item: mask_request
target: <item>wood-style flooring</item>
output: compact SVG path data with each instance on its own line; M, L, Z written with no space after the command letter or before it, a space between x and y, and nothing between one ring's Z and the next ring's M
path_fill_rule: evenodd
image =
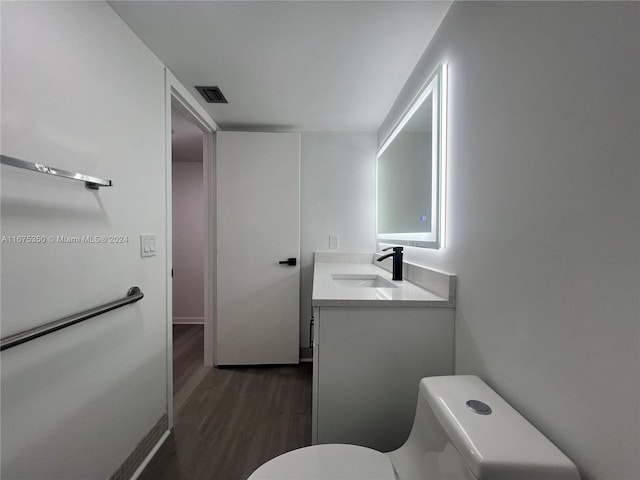
M204 339L204 326L191 324L173 324L173 378L174 400L174 412L178 412L184 405L189 396L204 377L210 368L204 367L204 349L203 345Z
M211 368L176 415L174 429L140 477L141 480L245 480L262 463L286 451L309 445L311 441L311 407L312 373L311 363L297 366L278 366L223 368Z

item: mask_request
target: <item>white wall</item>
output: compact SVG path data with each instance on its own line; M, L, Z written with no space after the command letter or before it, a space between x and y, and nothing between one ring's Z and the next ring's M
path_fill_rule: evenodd
M203 166L202 162L173 162L172 167L173 173L172 177L173 187L172 197L173 211L173 247L172 251L174 275L173 280L173 314L174 324L186 321L204 321L204 215Z
M318 132L314 133L303 133L301 137L301 262L300 341L303 348L309 346L309 324L311 316L311 301L313 270L313 252L317 250L329 250L329 235L339 235L339 249L347 251L370 251L374 250L375 212L375 163L376 141L375 133L340 133Z
M2 2L2 154L112 179L113 187L90 192L82 183L2 166L2 235L127 235L127 244L2 244L2 336L11 334L123 296L131 285L139 285L145 296L141 301L2 353L2 478L56 478L73 479L106 478L114 472L141 439L167 411L166 383L165 148L165 101L164 68L105 2ZM140 259L139 233L156 233L157 257Z
M584 479L640 479L639 349L640 235L639 227L640 89L640 3L551 3L455 2L378 133L383 138L413 94L438 62L449 62L449 122L448 247L442 251L406 248L405 259L458 273L458 304L456 322L456 373L478 373L575 461Z

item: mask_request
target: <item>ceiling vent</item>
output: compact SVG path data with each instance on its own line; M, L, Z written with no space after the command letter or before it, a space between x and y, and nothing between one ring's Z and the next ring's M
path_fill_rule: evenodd
M197 86L195 87L202 96L206 101L208 103L228 103L227 99L224 96L218 86Z

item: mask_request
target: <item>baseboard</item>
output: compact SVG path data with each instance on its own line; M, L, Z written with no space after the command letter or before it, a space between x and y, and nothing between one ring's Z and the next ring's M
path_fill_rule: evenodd
M142 439L112 476L111 475L110 480L133 480L137 478L156 452L160 447L169 434L168 425L168 417L166 412Z
M204 324L204 317L173 317L172 321L174 325L175 324Z

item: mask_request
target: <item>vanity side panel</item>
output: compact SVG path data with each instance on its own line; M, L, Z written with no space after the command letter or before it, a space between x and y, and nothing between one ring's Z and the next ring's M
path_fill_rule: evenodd
M318 393L319 371L319 344L318 346L319 331L320 309L314 306L313 311L313 316L314 322L312 344L313 366L312 402L312 444L315 445L318 443Z
M317 404L317 443L352 443L384 451L389 451L400 447L409 435L415 412L419 380L428 376L448 375L453 374L454 310L427 308L355 308L323 307L318 322L318 337L315 342L322 346L322 357L318 359Z

